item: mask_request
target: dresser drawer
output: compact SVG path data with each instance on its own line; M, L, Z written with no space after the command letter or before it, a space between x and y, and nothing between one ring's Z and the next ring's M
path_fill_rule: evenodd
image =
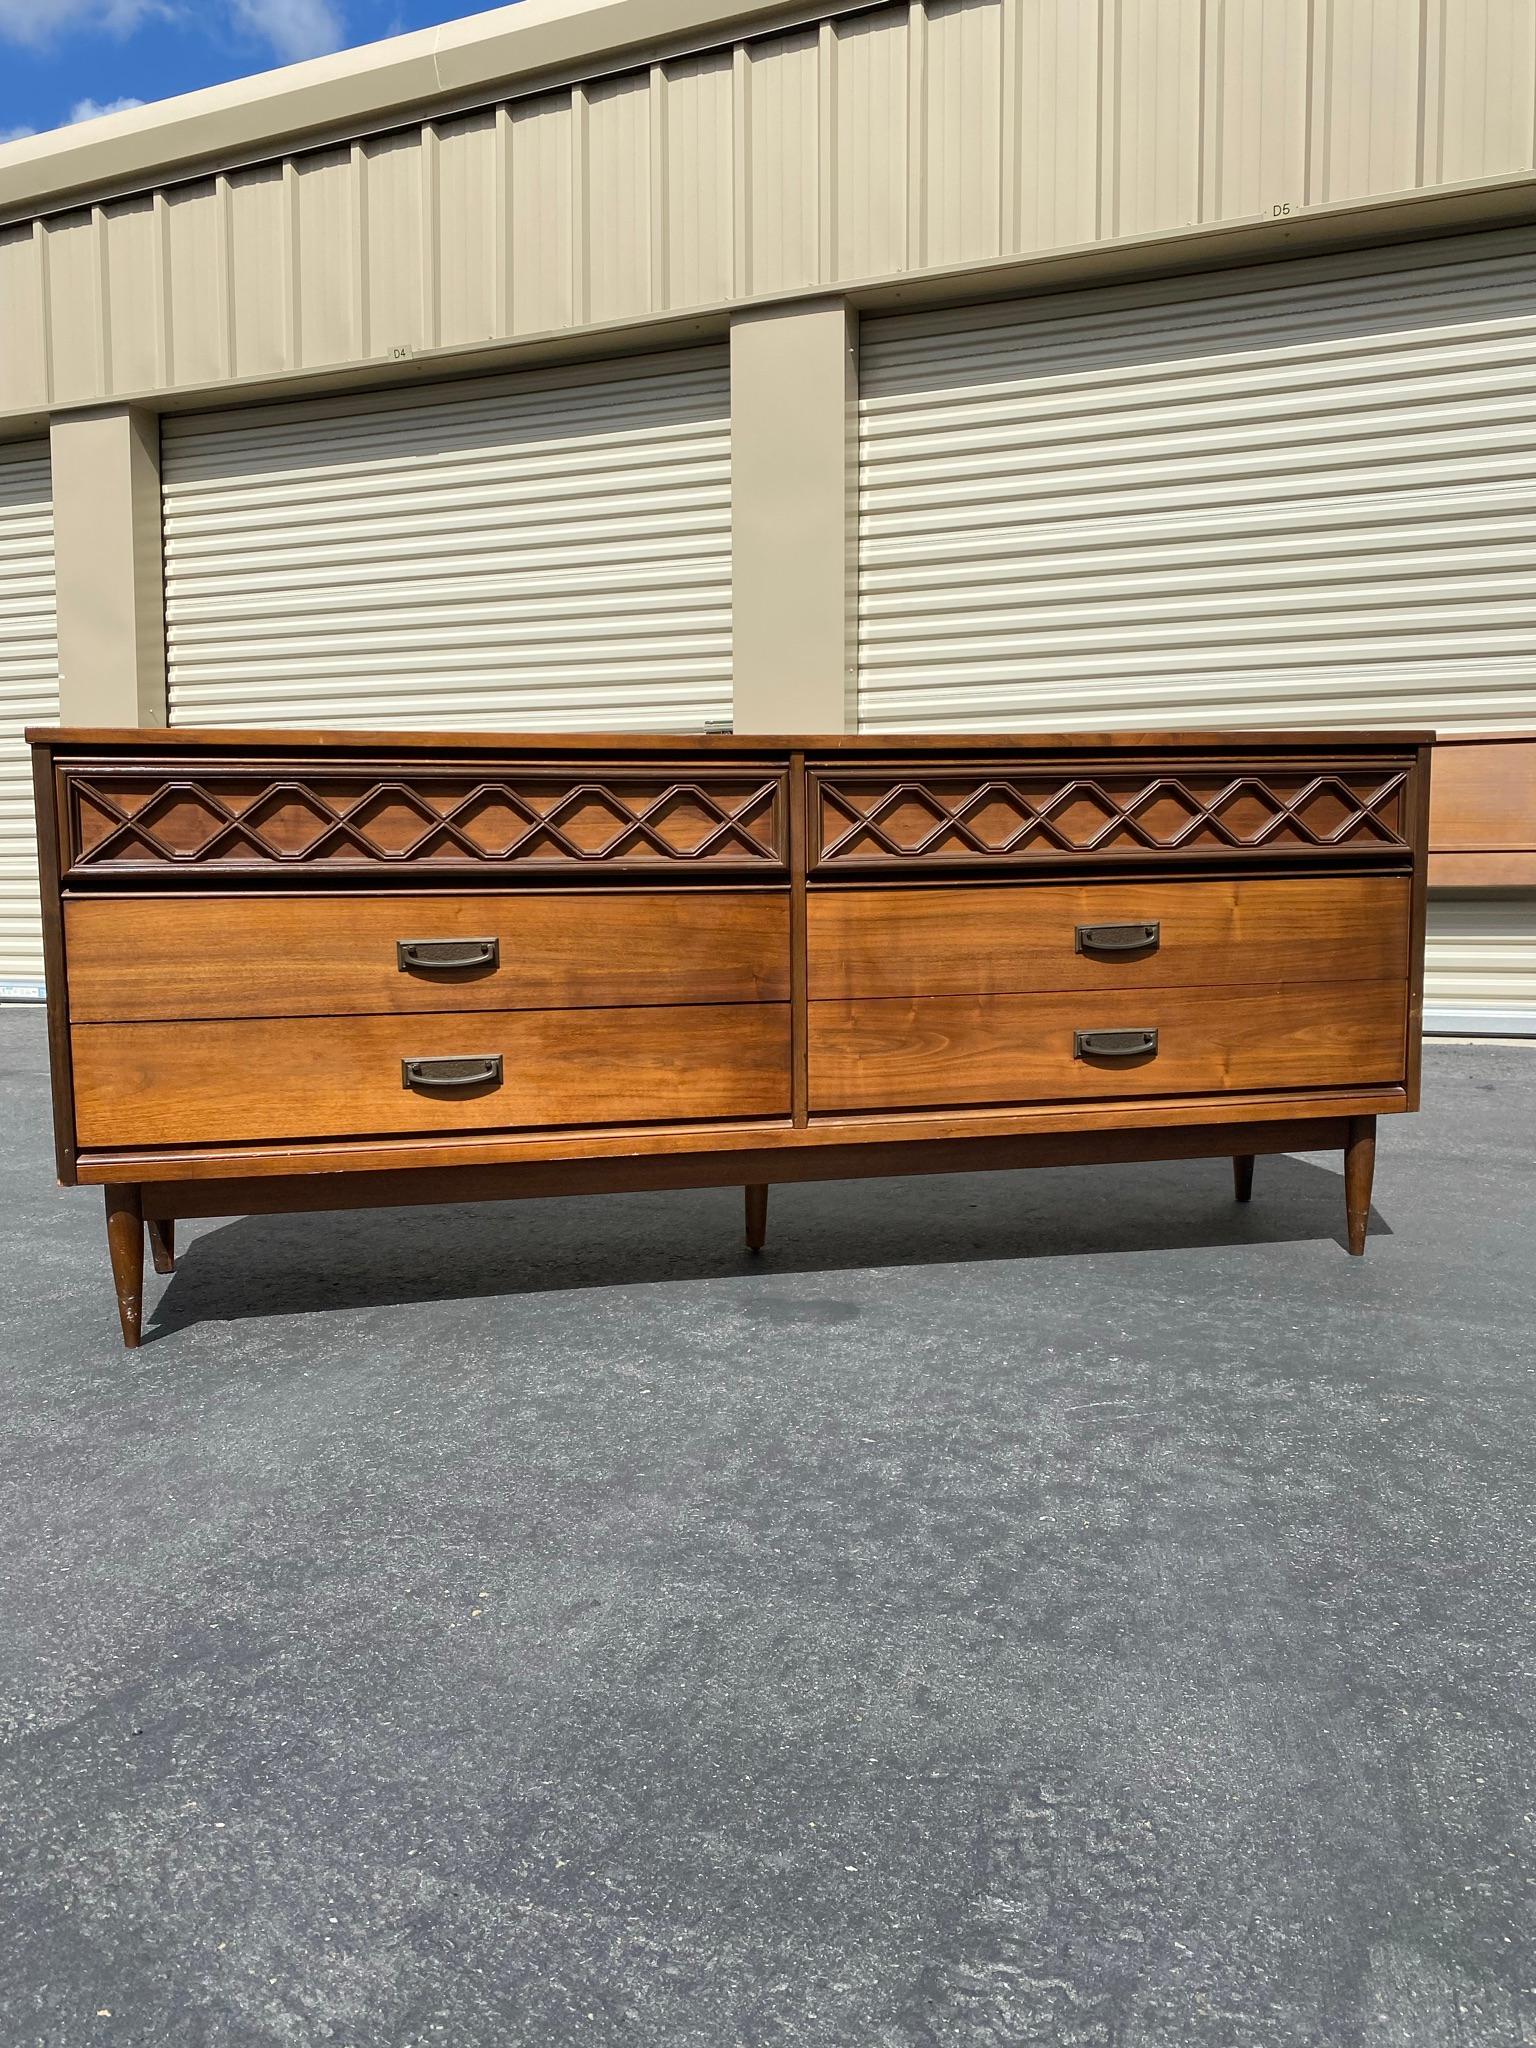
M967 994L1261 982L1376 981L1407 975L1412 884L1400 877L1347 876L1291 879L829 889L813 893L808 904L809 988L812 999Z
M411 878L410 870L491 882L512 872L601 882L617 873L703 878L784 871L787 809L785 773L771 761L528 759L476 751L460 757L446 740L441 761L308 755L300 744L278 764L188 754L183 758L112 756L72 759L60 768L60 863L66 881L126 878L218 889L232 877L300 876L323 888L327 877Z
M204 896L81 898L64 906L71 1015L79 1022L784 1001L789 985L789 905L784 891L676 891L668 894L585 890L573 893L436 893L310 897Z
M1336 865L1409 853L1408 786L1413 759L1389 748L1334 755L1319 748L1257 757L1238 744L1222 755L1128 762L1124 753L958 763L916 761L877 769L823 766L808 776L809 866L814 875L967 867L985 871L1219 860L1259 856Z
M761 1004L428 1014L414 1016L76 1025L71 1035L79 1140L86 1149L436 1132L782 1117L789 1109L789 1025L787 1004ZM459 1073L406 1086L406 1061L473 1062L472 1071L499 1061L498 1076L463 1087Z
M1061 1101L1400 1082L1405 1069L1406 994L1402 982L1101 990L1064 993L818 1001L809 1006L809 1100L814 1112ZM1155 1034L1155 1046L1127 1057L1077 1047L1078 1033Z

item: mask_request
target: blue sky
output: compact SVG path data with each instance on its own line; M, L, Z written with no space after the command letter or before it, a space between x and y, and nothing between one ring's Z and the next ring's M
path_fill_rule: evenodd
M129 103L156 100L297 60L480 11L464 0L277 0L0 0L0 139L51 128Z

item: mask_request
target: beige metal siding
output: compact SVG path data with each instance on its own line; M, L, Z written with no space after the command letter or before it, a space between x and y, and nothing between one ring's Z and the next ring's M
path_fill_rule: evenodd
M59 690L54 598L54 557L49 455L46 442L0 446L0 999L40 995L43 976L30 756L21 736L25 725L58 721Z
M865 322L861 338L860 721L868 729L1422 723L1446 731L1529 731L1536 717L1536 237L1524 231L1302 269L1289 267L965 313Z
M643 63L595 60L584 82L517 91L479 111L447 114L339 146L314 147L0 230L0 413L319 369L723 304L778 291L866 283L940 267L1190 227L1213 226L1530 171L1536 163L1536 11L1531 0L914 0L914 4L829 12L822 21Z
M704 351L627 366L622 374L555 383L548 376L471 389L440 386L383 403L297 407L166 422L162 447L170 720L175 724L472 727L691 731L730 717L729 395L724 353Z
M734 82L730 50L662 67L654 85L662 118L663 147L651 173L663 196L663 214L654 227L662 254L662 273L657 296L659 307L683 308L721 303L732 298L733 193L731 180L720 172L731 147Z
M1425 1023L1433 1030L1479 1035L1536 1035L1536 896L1489 895L1434 895L1430 901L1426 952Z

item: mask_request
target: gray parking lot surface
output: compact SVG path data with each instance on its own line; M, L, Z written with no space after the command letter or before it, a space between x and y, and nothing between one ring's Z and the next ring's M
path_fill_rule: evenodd
M76 2043L853 2048L1504 2048L1536 2037L1536 1050L1432 1046L1422 1116L1384 1121L1369 1254L1346 1258L1339 1159L1261 1159L1252 1206L1236 1208L1222 1161L776 1190L766 1257L744 1259L733 1191L195 1225L175 1278L151 1282L143 1351L119 1350L97 1196L53 1189L40 1017L0 1012L4 1400L0 1407L0 2043Z

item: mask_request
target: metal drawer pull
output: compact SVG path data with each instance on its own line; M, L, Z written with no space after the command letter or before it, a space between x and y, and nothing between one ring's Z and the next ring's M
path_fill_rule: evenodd
M1075 932L1075 951L1080 954L1085 952L1122 953L1156 949L1160 942L1160 924L1156 922L1133 924L1078 925Z
M1080 1059L1092 1057L1128 1058L1157 1053L1158 1031L1154 1029L1139 1029L1079 1031L1074 1034L1074 1057Z
M414 970L492 968L499 966L499 939L491 937L467 939L426 939L397 941L397 967L402 972Z
M402 1087L406 1089L468 1089L484 1086L500 1086L503 1076L503 1056L499 1054L486 1056L402 1059Z

